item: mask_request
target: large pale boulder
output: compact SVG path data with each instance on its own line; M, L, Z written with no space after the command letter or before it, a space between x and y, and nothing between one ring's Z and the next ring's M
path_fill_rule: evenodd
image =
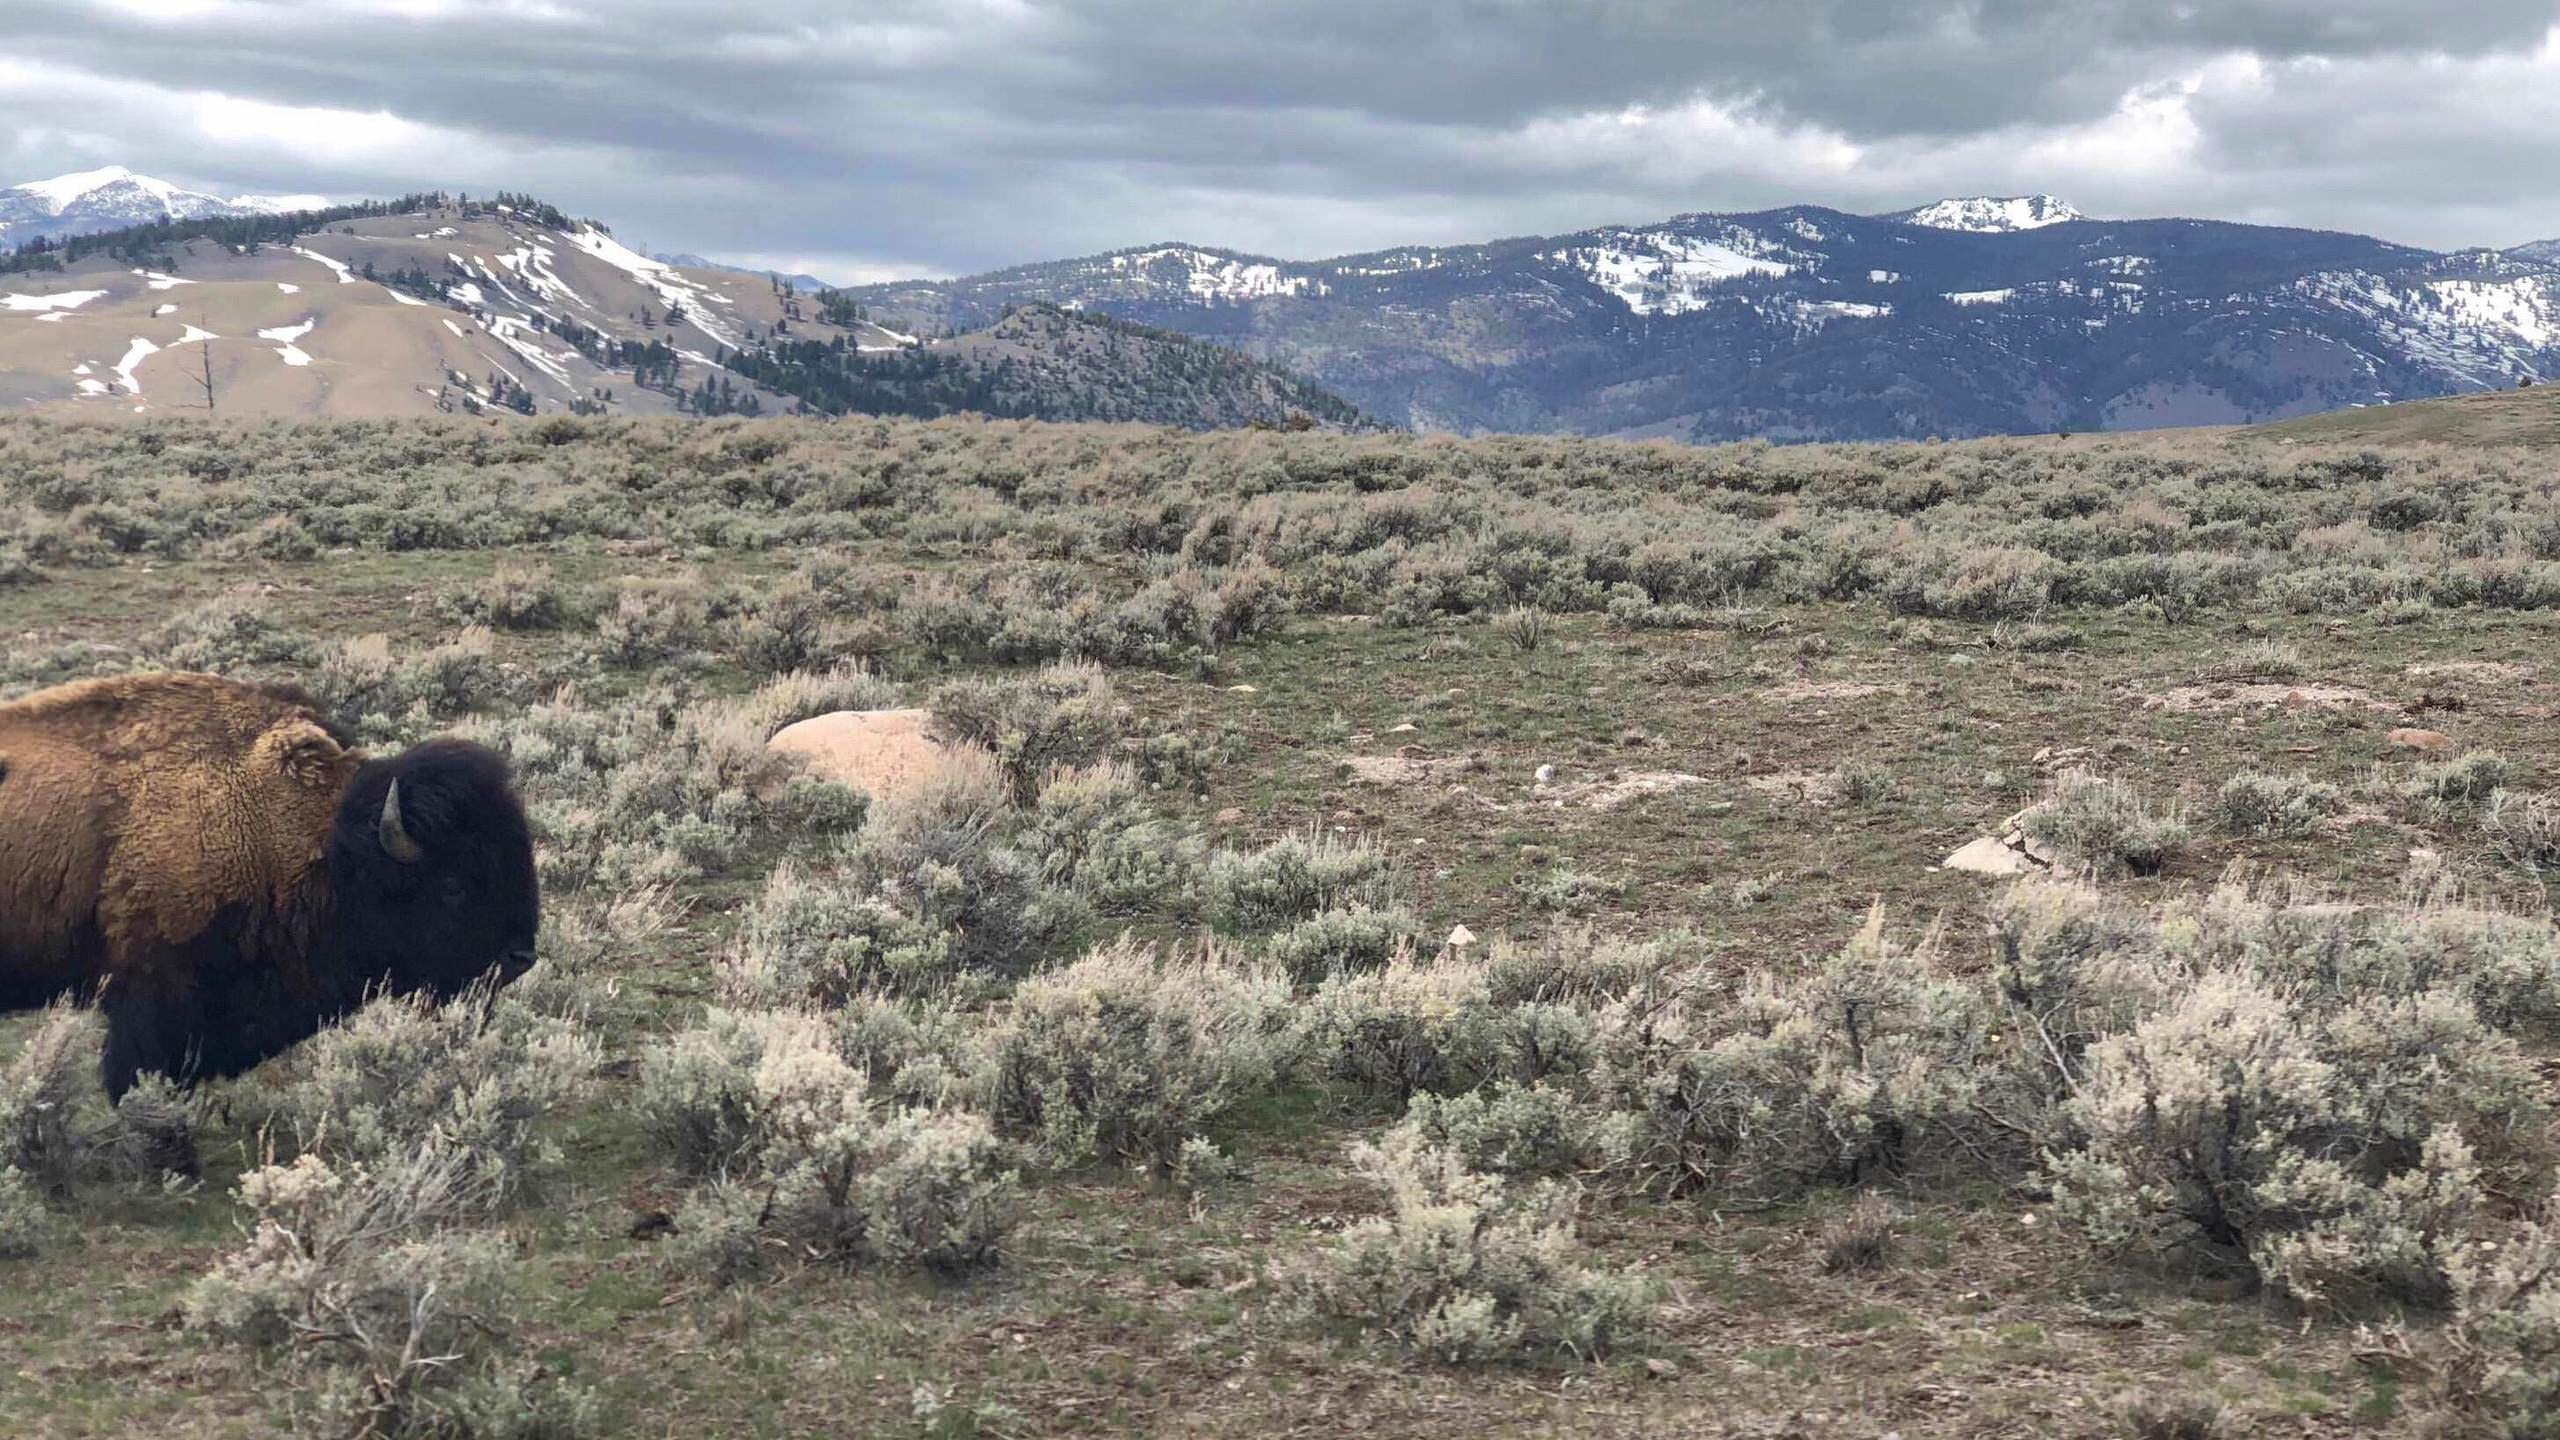
M781 730L768 741L767 750L803 756L810 773L867 792L875 801L892 801L908 795L945 770L954 751L929 735L930 712L920 708L866 711L841 711L804 719Z

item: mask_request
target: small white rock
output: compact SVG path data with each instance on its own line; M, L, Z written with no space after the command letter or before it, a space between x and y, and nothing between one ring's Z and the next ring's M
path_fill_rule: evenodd
M1476 942L1478 937L1464 924L1457 924L1449 933L1446 943L1452 949L1462 948Z
M1552 764L1541 764L1536 770L1534 776L1535 783L1545 785L1553 782L1556 773L1555 768Z

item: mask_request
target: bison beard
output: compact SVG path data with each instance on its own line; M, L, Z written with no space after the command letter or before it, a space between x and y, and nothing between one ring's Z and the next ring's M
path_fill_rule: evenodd
M108 1022L102 1075L112 1096L154 1070L184 1080L240 1073L379 993L457 994L487 976L505 984L531 965L540 912L529 832L502 758L468 741L434 740L386 760L347 751L296 692L245 687L205 676L161 675L83 682L0 706L0 1002L3 1008L37 1005L64 993L95 998Z

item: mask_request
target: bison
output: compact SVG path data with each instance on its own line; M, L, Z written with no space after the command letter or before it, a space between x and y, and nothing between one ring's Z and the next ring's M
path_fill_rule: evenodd
M391 758L367 758L300 691L183 672L78 681L0 705L0 1011L36 1007L66 995L95 1000L107 1020L102 1075L111 1097L152 1071L183 1081L241 1073L380 993L457 994L485 976L506 984L532 965L540 914L529 828L503 759L483 746L455 739L430 740Z

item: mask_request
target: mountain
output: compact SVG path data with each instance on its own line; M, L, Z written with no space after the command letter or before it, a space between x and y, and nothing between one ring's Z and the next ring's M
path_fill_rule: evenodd
M965 411L1005 418L1118 421L1210 429L1289 423L1340 429L1372 428L1354 406L1301 380L1228 348L1093 313L1033 304L1010 311L990 327L881 356L853 356L811 340L764 347L732 363L739 373L780 393L806 399L829 411L934 415Z
M2529 243L2515 247L2505 253L2512 258L2529 262L2560 263L2560 238L2553 238Z
M1942 200L1913 209L1877 217L1906 224L1972 233L2008 233L2088 218L2065 201L2041 194L2023 197L1967 197Z
M757 276L770 280L779 280L796 290L811 293L830 288L827 282L805 272L786 272L735 265L688 253L664 253L651 251L651 258L663 263L691 269L720 270Z
M1367 425L1349 404L1232 349L1095 315L1049 310L994 316L975 332L928 341L875 324L836 291L812 298L748 272L675 266L632 252L603 228L526 196L504 195L482 202L423 196L277 216L229 211L172 220L166 208L137 227L40 242L0 256L0 406L44 405L116 416L204 410L207 365L217 413L288 416L363 416L458 411L739 414L860 410L931 416L961 410L1037 418L1134 420L1195 428L1257 424Z
M1459 431L1559 431L1704 440L1898 438L2257 422L2341 407L2512 386L2519 377L2560 374L2560 259L2519 251L2438 253L2355 235L2189 219L2093 220L2050 197L1955 200L1869 217L1805 206L1453 246L1412 246L1306 263L1175 241L948 281L887 283L845 292L884 323L925 335L983 326L1012 305L1085 308L1232 346L1290 369L1392 424Z
M159 221L292 212L327 207L326 197L306 195L274 196L243 195L227 199L189 190L115 165L17 185L0 191L0 247L14 247L39 238L55 239L101 233Z

